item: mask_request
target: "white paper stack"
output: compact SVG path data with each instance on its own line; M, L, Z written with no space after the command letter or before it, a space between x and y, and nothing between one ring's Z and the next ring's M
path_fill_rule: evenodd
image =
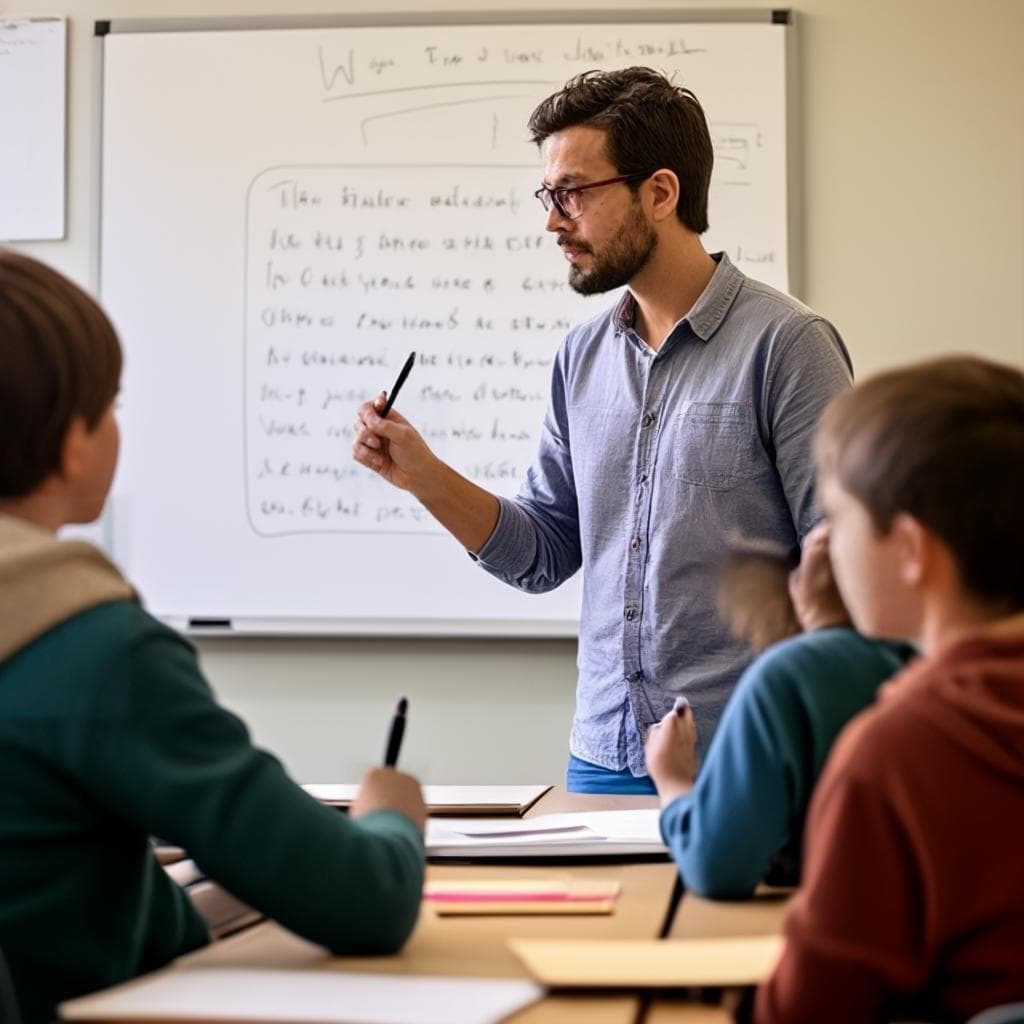
M433 858L449 858L604 857L630 855L668 855L658 827L659 809L653 809L565 813L535 816L525 820L515 821L469 818L428 819L426 831L427 856Z

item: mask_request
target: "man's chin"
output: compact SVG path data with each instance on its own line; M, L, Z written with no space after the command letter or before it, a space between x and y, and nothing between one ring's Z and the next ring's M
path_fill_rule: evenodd
M569 270L568 285L578 294L587 296L601 293L610 289L603 287L601 281L575 267Z

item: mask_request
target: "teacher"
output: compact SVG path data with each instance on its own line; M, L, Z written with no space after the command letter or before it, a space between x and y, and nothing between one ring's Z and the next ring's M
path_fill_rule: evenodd
M494 577L529 592L547 592L584 568L576 708L566 786L577 792L654 793L644 762L643 735L684 694L694 710L701 750L705 749L735 682L750 659L750 650L729 636L715 611L716 570L728 536L736 533L793 548L819 517L814 500L810 441L821 410L852 381L850 358L834 326L792 298L743 275L723 253L709 254L702 245L714 153L706 119L695 95L648 68L583 73L538 105L528 127L545 160L544 180L536 194L547 214L546 227L566 256L569 285L583 295L627 287L617 304L569 332L554 361L550 400L536 457L515 499L495 496L460 475L434 455L415 428L396 411L382 419L383 396L358 408L353 458L417 499Z

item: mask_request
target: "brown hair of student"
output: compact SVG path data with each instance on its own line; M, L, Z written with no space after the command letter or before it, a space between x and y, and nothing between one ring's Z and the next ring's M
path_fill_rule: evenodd
M607 132L606 156L620 174L650 174L662 168L675 172L680 184L677 217L689 229L699 235L708 229L708 194L713 164L712 142L704 112L695 95L652 69L639 67L610 71L588 71L574 77L559 91L548 97L533 112L527 124L534 142L540 145L551 135L579 125L601 129ZM630 184L635 192L640 182Z
M1021 511L1024 506L1024 373L1012 367L969 356L949 356L879 374L833 400L822 417L815 443L819 475L833 475L839 484L867 508L878 531L887 533L898 513L910 514L940 538L956 559L963 585L978 598L1006 604L1008 612L1024 607L1024 537Z
M90 429L96 426L117 394L122 366L121 348L113 326L95 301L63 275L32 258L10 250L0 249L0 474L0 498L19 498L29 493L59 467L62 444L73 419L80 416Z

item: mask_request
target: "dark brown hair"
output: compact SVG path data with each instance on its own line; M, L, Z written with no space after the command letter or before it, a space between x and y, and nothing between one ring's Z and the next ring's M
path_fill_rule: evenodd
M1024 546L1021 529L1021 511L1024 506L1024 372L973 356L941 358L879 374L833 400L822 417L815 442L819 475L834 475L838 483L867 508L878 531L887 533L898 513L910 514L941 539L956 559L962 582L977 598L1008 603L1013 609L1024 607Z
M681 189L676 212L681 223L699 235L708 229L707 204L713 161L712 145L705 115L695 95L650 68L633 67L615 71L587 71L571 79L561 90L545 99L533 112L528 123L533 141L540 146L550 135L581 124L607 132L607 157L620 174L645 174L664 168L675 172ZM640 183L630 186L636 191Z
M121 347L113 327L97 303L69 279L39 261L10 250L0 249L0 498L19 498L31 492L59 467L63 443L73 418L81 416L90 429L95 428L118 392L122 363Z

